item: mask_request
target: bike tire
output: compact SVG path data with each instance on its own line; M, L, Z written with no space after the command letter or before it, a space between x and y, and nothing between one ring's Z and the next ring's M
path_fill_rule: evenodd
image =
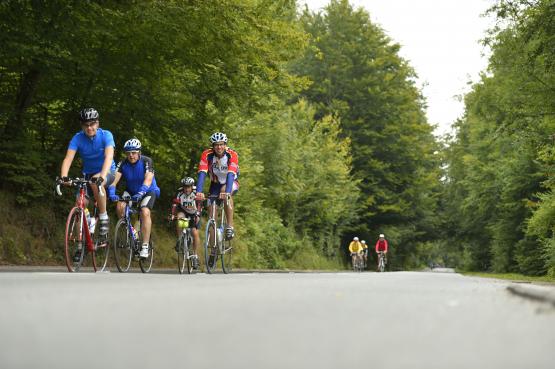
M179 274L184 274L187 261L186 262L187 258L185 246L185 236L182 232L178 238L177 251L177 265Z
M221 258L221 262L223 273L227 274L232 272L232 256L233 252L232 244L231 240L224 240L223 243Z
M83 262L84 254L86 247L83 235L83 228L82 224L83 218L83 211L77 207L71 209L66 222L65 239L65 259L67 268L69 272L78 272L80 269ZM81 250L80 261L74 261L73 258L79 247Z
M94 245L93 260L93 264L97 272L101 272L106 271L109 257L110 246L110 242L107 236L101 238L99 234L99 227L96 227L93 237Z
M139 258L139 264L140 268L143 273L149 273L152 267L153 263L154 249L155 243L153 240L153 233L151 232L149 243L149 256L146 258Z
M209 221L206 227L206 235L204 248L206 271L210 274L215 271L216 266L217 262L217 237L215 224L213 221Z
M189 230L185 239L186 242L184 243L186 252L185 253L187 265L187 273L190 274L194 273L193 264L191 257L191 249L193 242L192 238L191 237L191 231Z
M118 271L121 273L126 273L129 269L131 264L133 251L132 248L132 244L133 240L131 236L128 231L128 225L125 219L120 219L115 227L113 247L114 253L114 257Z

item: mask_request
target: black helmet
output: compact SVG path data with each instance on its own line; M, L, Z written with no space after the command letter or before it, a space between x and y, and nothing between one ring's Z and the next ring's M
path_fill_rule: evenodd
M81 110L81 111L79 115L79 120L82 122L93 121L98 119L99 115L97 111L93 108L88 108Z

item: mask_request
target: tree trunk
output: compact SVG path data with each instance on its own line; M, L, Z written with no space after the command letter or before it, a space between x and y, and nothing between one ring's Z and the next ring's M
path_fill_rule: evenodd
M23 75L20 82L19 91L17 95L13 112L7 122L4 133L4 139L11 139L19 137L24 128L23 116L26 110L31 104L32 99L35 93L38 83L40 75L40 70L32 68Z

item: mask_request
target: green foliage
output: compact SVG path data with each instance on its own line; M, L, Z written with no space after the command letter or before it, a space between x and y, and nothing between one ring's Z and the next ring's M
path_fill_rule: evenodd
M446 152L447 177L445 210L450 223L456 230L447 235L455 242L462 242L464 246L462 266L467 269L525 273L531 275L541 275L552 265L543 255L550 261L550 242L553 224L551 217L553 202L551 198L553 161L551 136L554 132L553 115L555 111L553 84L554 80L553 41L555 8L552 1L500 1L490 10L498 16L500 25L491 31L486 41L492 50L488 71L465 98L466 114L457 124L457 133Z

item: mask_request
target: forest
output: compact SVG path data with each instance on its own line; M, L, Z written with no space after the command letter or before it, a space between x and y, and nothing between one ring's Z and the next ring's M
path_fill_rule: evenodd
M10 0L0 2L0 170L0 264L61 264L64 221L73 200L69 193L57 198L52 189L71 137L80 130L78 111L91 106L100 112L100 127L114 133L117 160L123 159L122 144L133 136L142 142L144 154L152 157L161 194L153 213L162 244L159 263L171 263L174 240L165 219L181 177L196 175L199 157L213 131L225 132L239 157L241 187L236 197L236 248L234 264L239 268L282 269L288 268L339 269L348 265L347 245L355 235L372 245L383 232L390 243L389 270L417 269L433 263L473 271L516 272L533 275L555 274L555 202L553 172L555 161L555 80L555 1L540 0L494 0L489 11L498 21L482 40L492 51L488 67L464 98L466 112L454 123L453 135L434 137L434 127L426 118L426 102L417 83L417 72L399 55L400 47L379 24L373 23L367 10L355 7L347 0L331 0L323 10L314 12L292 0L128 0L124 1ZM74 163L71 174L79 175L80 164Z

